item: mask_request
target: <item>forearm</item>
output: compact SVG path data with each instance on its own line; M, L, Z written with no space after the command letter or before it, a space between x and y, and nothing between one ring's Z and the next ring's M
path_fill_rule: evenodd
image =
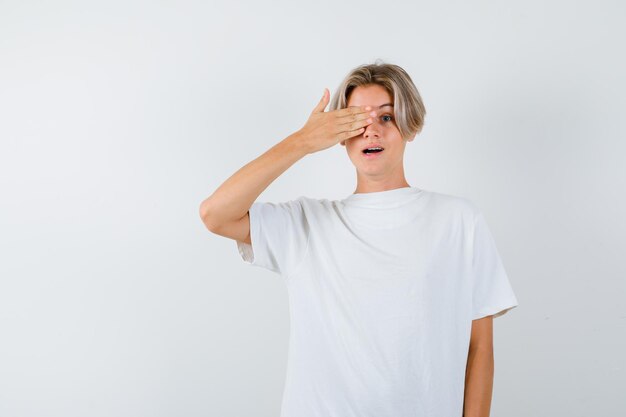
M493 350L488 348L470 348L468 358L465 380L465 389L464 410L463 417L489 417L492 397L492 393L494 372L494 361Z
M200 215L207 226L213 226L240 219L245 215L258 196L278 177L296 162L308 154L307 148L296 131L295 132L238 170L224 182L207 198L200 204Z

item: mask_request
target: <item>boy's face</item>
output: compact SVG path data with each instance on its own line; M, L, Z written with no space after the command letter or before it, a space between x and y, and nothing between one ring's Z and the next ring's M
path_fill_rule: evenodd
M359 86L352 90L348 100L347 106L370 106L378 115L371 117L374 122L366 126L365 130L362 134L340 142L341 146L346 146L349 157L359 172L376 176L382 175L386 176L397 169L401 169L406 141L402 137L396 124L393 105L393 99L384 87L376 84L371 84L366 86ZM384 148L382 152L366 154L362 151L370 146L379 146Z

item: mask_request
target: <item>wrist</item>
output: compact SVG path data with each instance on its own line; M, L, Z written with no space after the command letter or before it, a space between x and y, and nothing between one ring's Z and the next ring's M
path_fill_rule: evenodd
M288 143L295 152L299 152L302 156L306 156L312 152L304 136L301 131L296 131L290 135L286 138L285 138L284 142Z

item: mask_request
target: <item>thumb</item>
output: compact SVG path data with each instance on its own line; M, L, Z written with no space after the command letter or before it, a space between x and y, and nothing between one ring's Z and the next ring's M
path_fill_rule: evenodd
M316 106L313 111L313 113L318 112L324 112L324 110L328 104L329 99L328 98L327 88L324 88L324 92L322 97L318 104Z

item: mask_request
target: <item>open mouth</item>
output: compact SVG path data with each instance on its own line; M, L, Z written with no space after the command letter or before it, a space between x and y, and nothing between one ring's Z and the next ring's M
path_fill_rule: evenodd
M362 152L366 158L372 158L377 156L381 154L384 150L384 148L380 147L373 147L371 148L367 148L362 151Z

